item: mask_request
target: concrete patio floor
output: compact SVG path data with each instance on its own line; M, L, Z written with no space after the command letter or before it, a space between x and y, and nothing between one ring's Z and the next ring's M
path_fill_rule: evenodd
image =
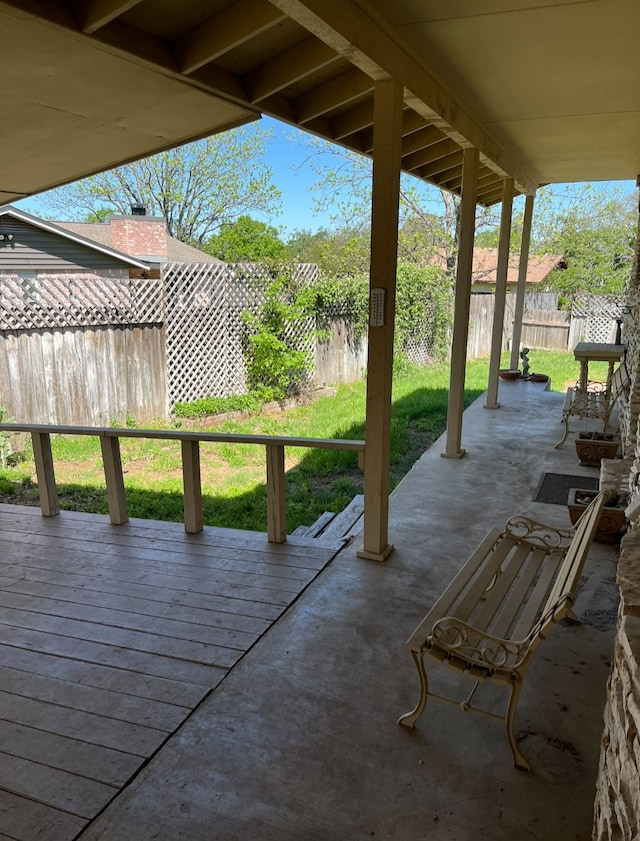
M576 607L580 626L559 626L542 646L527 677L515 725L533 772L515 771L501 724L431 701L413 732L397 726L397 717L411 708L417 697L417 677L404 641L487 529L520 512L561 527L570 525L566 507L531 501L543 471L596 476L596 468L579 467L571 434L563 450L552 449L561 434L562 396L531 382L500 383L500 410L484 410L484 395L465 412L463 442L468 454L461 460L441 459L442 439L420 459L391 497L390 537L396 548L384 565L356 558L359 537L343 550L231 671L128 786L80 836L83 841L178 841L275 841L373 838L386 841L537 839L584 841L590 837L595 781L602 728L602 716L616 614L615 547L595 543L591 552ZM472 687L468 679L459 679L463 690Z

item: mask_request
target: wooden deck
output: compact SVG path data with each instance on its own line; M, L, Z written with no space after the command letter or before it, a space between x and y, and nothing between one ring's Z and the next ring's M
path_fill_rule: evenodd
M45 838L49 841L71 841L118 793L157 750L336 553L341 543L292 537L283 545L268 544L264 534L208 528L198 535L186 535L182 525L138 520L112 527L107 517L64 512L57 518L43 518L38 509L0 504L0 841Z

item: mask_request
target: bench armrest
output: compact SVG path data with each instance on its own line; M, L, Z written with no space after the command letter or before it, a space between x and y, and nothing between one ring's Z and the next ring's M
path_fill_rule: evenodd
M440 619L434 623L430 637L430 643L456 657L460 657L472 664L480 666L492 671L513 669L521 665L529 649L530 640L512 641L496 638L482 632L458 618L447 616Z
M520 540L525 540L529 543L548 549L563 549L569 546L574 535L574 530L558 528L537 522L525 516L517 515L507 521L504 532Z

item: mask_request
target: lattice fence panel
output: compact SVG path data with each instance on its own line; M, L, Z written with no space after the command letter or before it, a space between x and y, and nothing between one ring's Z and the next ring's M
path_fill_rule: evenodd
M170 410L177 402L188 402L205 397L247 393L247 380L243 344L245 332L243 313L247 311L256 313L265 301L265 291L274 276L268 266L255 264L169 264L163 268L166 309L167 374ZM313 376L311 362L315 348L314 324L310 318L307 325L293 327L287 337L295 346L308 353L310 361L309 383ZM317 274L317 267L304 265L295 270L294 278L302 284L311 282Z
M622 318L624 310L624 302L616 296L602 296L585 294L575 296L572 303L572 317L584 320L582 335L584 341L591 342L611 342L616 332L616 319Z
M57 328L110 325L151 324L162 322L164 317L161 281L148 279L106 278L95 275L86 275L22 277L15 275L0 276L0 330L52 329Z

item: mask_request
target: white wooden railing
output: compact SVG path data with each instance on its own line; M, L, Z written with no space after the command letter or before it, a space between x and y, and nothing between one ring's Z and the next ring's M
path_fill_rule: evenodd
M280 543L286 540L285 446L358 451L362 467L365 441L342 439L319 439L279 436L193 432L174 430L152 430L121 428L107 428L10 423L2 423L0 431L31 434L39 492L40 505L43 516L52 517L60 512L51 444L51 434L96 436L100 440L110 519L115 526L129 521L120 450L120 438L133 438L175 440L181 441L184 500L184 522L187 533L199 533L203 527L203 517L200 463L200 442L263 445L266 451L267 533L269 542Z

